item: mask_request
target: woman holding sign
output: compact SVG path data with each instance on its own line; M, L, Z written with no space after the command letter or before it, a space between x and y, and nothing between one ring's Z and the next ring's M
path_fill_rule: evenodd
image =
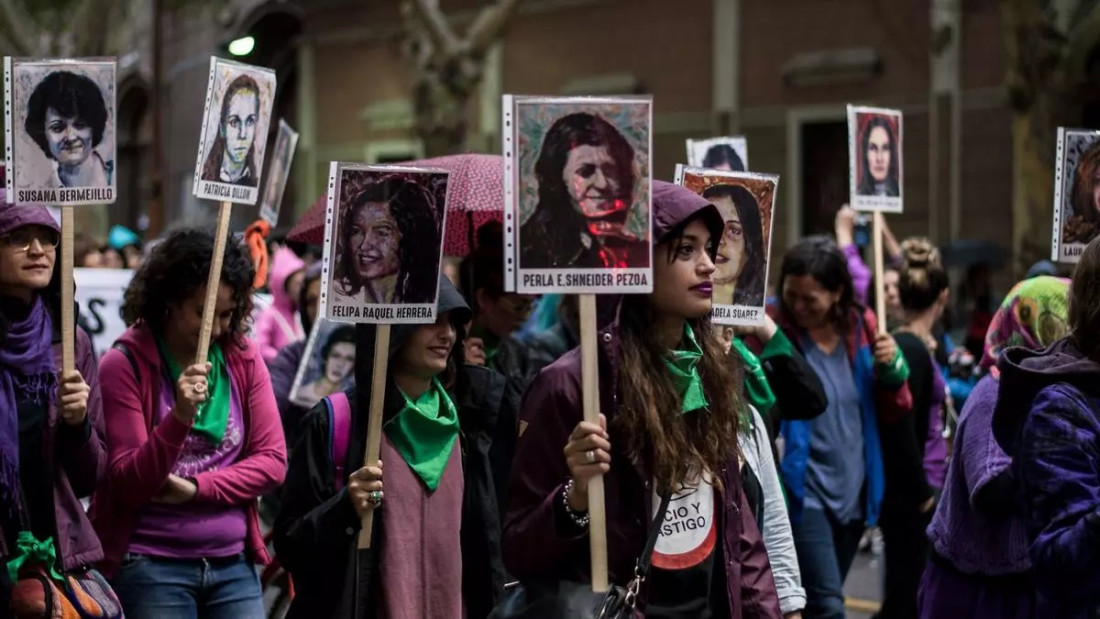
M76 371L61 375L60 274L57 258L60 230L44 206L13 206L0 188L0 562L24 567L17 578L26 579L34 570L72 572L101 560L104 552L78 498L90 496L105 475L107 460L96 362L88 336L82 330L76 329ZM12 583L7 569L0 571L0 609L8 611Z
M357 555L356 540L362 516L375 509L370 558L358 567L371 575L369 588L357 598L369 606L365 616L381 618L485 618L503 591L505 577L500 559L500 524L487 452L503 390L504 378L487 368L463 364L462 340L472 312L447 277L440 277L437 319L434 324L392 326L380 463L362 468L370 398L370 380L357 380L357 387L338 398L328 397L303 420L304 430L292 452L287 481L282 494L283 506L275 527L275 546L281 563L292 573L297 591L288 618L352 617L355 604ZM373 326L359 328L372 336L360 339L359 350L373 350ZM344 424L335 421L342 405ZM336 453L340 436L345 453Z
M788 492L796 545L807 601L807 617L844 618L843 582L853 560L865 525L874 526L878 518L884 490L883 460L878 435L879 420L893 421L909 413L913 404L907 383L909 368L891 336L878 332L874 313L856 302L845 256L829 237L809 237L795 245L784 255L779 282L780 298L768 311L821 380L827 397L826 412L811 420L784 422L781 432L786 448L780 469Z
M735 384L735 362L727 357L710 324L715 255L724 224L716 207L686 188L653 181L654 289L651 295L628 295L621 303L617 322L600 332L601 423L582 422L581 353L575 349L542 371L527 391L521 411L520 434L513 465L504 537L505 562L510 572L523 580L589 581L588 482L602 474L607 498L608 567L611 583L622 586L630 580L662 496L672 494L640 602L646 617L667 618L712 617L781 617L769 560L740 484L738 434L747 405L731 384Z
M255 499L283 482L286 460L284 439L267 369L257 347L247 339L245 322L252 313L253 266L245 248L233 242L226 247L207 363L194 363L206 296L205 289L215 244L212 234L201 229L180 229L161 241L135 275L125 297L122 314L130 327L103 359L101 378L113 387L103 395L110 457L109 483L97 494L93 519L105 547L105 563L129 619L151 619L181 612L203 617L252 619L265 616L255 564L268 562L260 528Z

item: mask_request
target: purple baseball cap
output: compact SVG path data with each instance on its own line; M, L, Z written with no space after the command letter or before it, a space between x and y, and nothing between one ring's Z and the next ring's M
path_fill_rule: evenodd
M60 227L48 210L44 205L17 206L7 200L6 189L0 188L0 235L7 234L16 229L32 225L37 225L49 228L60 233Z

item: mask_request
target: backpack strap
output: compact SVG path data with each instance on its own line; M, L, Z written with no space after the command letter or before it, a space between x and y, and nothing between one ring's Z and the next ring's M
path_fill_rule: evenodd
M334 486L338 493L344 488L346 480L346 463L350 441L351 421L351 411L350 402L345 392L340 391L323 399L329 418L329 435L330 457L333 466Z
M134 374L135 381L140 381L140 375L138 365L135 357L128 347L118 341L111 347L119 351L125 356L129 363Z

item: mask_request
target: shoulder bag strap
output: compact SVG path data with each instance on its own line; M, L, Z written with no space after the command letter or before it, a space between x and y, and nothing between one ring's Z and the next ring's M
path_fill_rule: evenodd
M334 486L337 492L343 489L346 479L346 463L350 440L351 420L351 407L346 392L339 391L324 398L330 418L330 455L334 472Z
M650 567L653 552L661 531L662 526L671 498L671 491L662 496L660 506L651 526L648 539L642 553L637 562L636 567L636 578L644 579L648 572Z

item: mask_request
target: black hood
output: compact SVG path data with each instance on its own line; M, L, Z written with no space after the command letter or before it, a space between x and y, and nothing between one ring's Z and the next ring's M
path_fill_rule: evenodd
M998 443L1010 456L1014 455L1022 428L1034 399L1043 388L1059 383L1066 383L1087 394L1100 395L1100 365L1087 357L1077 349L1071 338L1065 338L1040 351L1019 347L1008 348L1002 354L997 364L1000 375L998 397L993 419L993 433Z

